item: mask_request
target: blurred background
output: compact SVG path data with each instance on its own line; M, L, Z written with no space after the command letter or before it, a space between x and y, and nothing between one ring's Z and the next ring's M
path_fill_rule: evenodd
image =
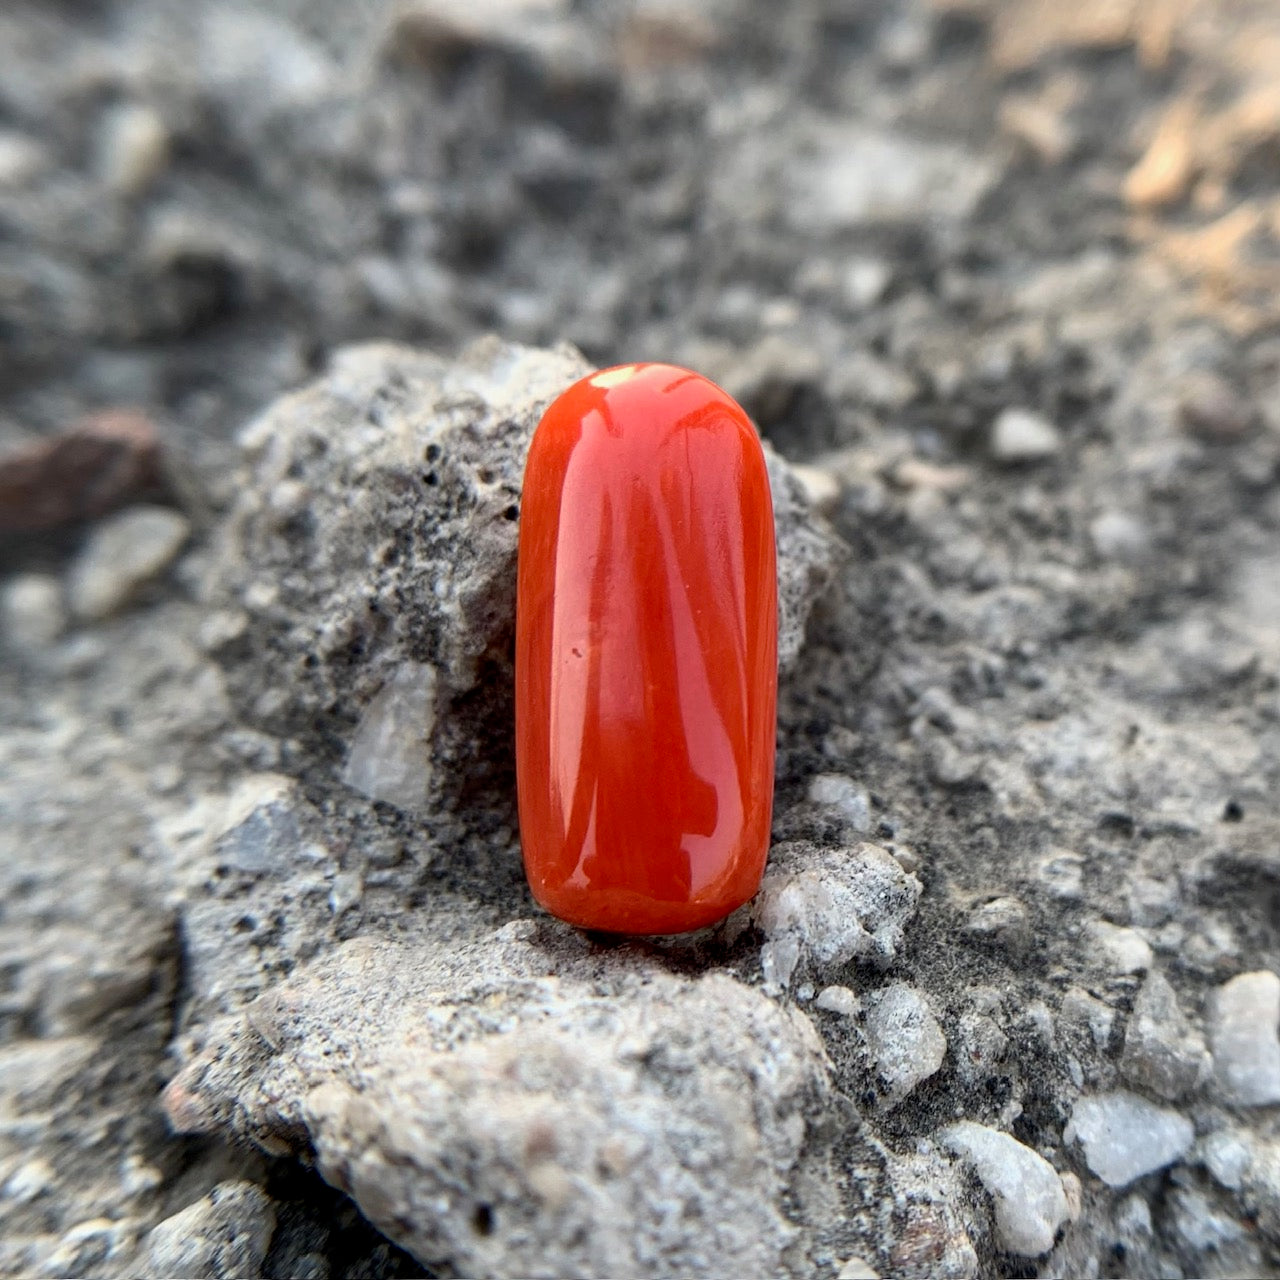
M1276 320L1280 218L1280 11L1264 0L802 0L796 3L656 0L278 0L250 5L197 0L10 0L0 14L0 447L69 428L95 409L137 408L171 446L217 469L219 444L278 391L308 377L337 343L376 334L450 349L486 330L529 342L573 341L597 363L655 357L693 364L729 383L785 451L813 455L889 425L931 450L965 448L965 432L986 425L996 384L1014 375L1052 411L1056 395L1085 410L1110 393L1155 324L1205 319L1184 362L1197 370L1196 394L1225 423L1244 415L1249 381L1277 360L1264 336Z

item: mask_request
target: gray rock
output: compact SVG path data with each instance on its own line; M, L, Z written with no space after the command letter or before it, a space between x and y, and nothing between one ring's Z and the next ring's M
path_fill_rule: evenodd
M184 951L191 997L184 1013L191 1019L207 1012L242 1006L337 937L340 913L334 909L333 894L345 892L341 859L323 841L339 834L304 797L295 781L276 774L247 774L229 794L211 793L158 826L157 835L183 900ZM243 945L227 947L227 937L243 939Z
M260 1275L276 1224L276 1212L273 1202L261 1188L249 1182L224 1182L213 1188L207 1196L159 1223L150 1233L146 1248L149 1277L186 1277L192 1280L256 1280Z
M939 1137L944 1145L967 1161L993 1201L997 1233L1003 1250L1026 1257L1040 1257L1052 1248L1057 1232L1069 1216L1068 1202L1059 1175L1044 1158L1009 1135L973 1122L962 1122L942 1131Z
M1246 1136L1235 1129L1222 1129L1208 1135L1197 1144L1196 1154L1218 1183L1229 1190L1239 1190L1244 1181L1252 1159L1252 1147Z
M1210 1015L1210 1037L1217 1088L1224 1101L1241 1106L1265 1106L1280 1101L1280 978L1269 971L1264 970L1239 975L1218 988L1212 999Z
M170 566L191 534L190 522L180 513L167 508L139 506L106 519L94 529L71 567L67 584L67 597L72 613L81 620L97 620L113 615L130 602L142 588L157 578Z
M755 1268L785 1277L832 1276L852 1253L897 1280L1009 1272L982 1186L927 1136L966 1117L1013 1134L1054 1161L1076 1094L1132 1084L1120 1049L1144 975L1105 964L1084 924L1105 917L1143 934L1194 1022L1214 986L1272 962L1264 887L1275 881L1276 689L1280 658L1280 391L1267 207L1212 210L1199 197L1143 218L1139 245L1121 246L1113 190L1134 158L1127 130L1099 128L1099 108L1142 129L1199 82L1213 85L1210 130L1232 132L1251 69L1230 52L1274 44L1275 5L1223 6L1211 24L1176 25L1159 75L1116 76L1114 58L1073 55L1073 6L902 2L680 0L345 3L341 0L112 0L108 3L0 4L1 447L42 446L93 406L137 404L192 461L199 544L107 626L37 627L26 651L0 644L0 1184L0 1274L140 1275L150 1228L221 1181L258 1178L242 1132L284 1158L311 1157L306 1078L286 1078L297 1056L360 1082L390 1134L430 1125L424 1211L400 1212L417 1165L386 1174L391 1140L351 1141L325 1169L374 1169L360 1194L433 1273L506 1275L583 1261L573 1233L695 1233L685 1207L736 1238L675 1259L681 1275L727 1274L756 1239ZM505 434L490 368L476 397L418 393L478 372L452 355L489 326L543 345L575 334L601 358L674 358L710 373L732 365L781 448L820 467L810 486L851 546L781 686L776 834L840 831L805 795L815 772L853 777L886 827L885 849L929 884L882 977L874 950L822 966L792 917L766 953L826 1037L832 1088L773 1109L771 1042L669 993L709 971L756 983L750 911L690 940L584 940L544 922L543 941L581 949L568 990L571 1053L614 1094L606 1105L571 1083L563 1104L598 1126L653 1117L654 1153L611 1194L584 1144L530 1172L516 1117L507 1144L485 1137L481 1102L456 1125L445 1102L518 1089L547 1057L512 1058L562 1021L553 1002L517 1017L518 991L558 976L552 961L514 973L492 928L531 909L520 872L511 781L509 625L458 594L488 530L518 498L518 445L481 481ZM1234 1110L1245 1165L1181 1166L1114 1193L1092 1175L1079 1219L1031 1270L1060 1276L1261 1274L1278 1256L1274 1105ZM851 995L810 998L831 984L865 993L900 977L927 990L950 1041L945 1065L893 1112L858 1105L869 1080ZM279 481L236 459L229 433L346 343L374 333L439 348L432 373L367 393L333 376L269 413L288 443ZM413 1269L328 1194L284 1213L268 1262L277 1275L385 1275ZM696 1163L715 1108L750 1141L805 1120L792 1165L765 1177ZM186 1107L209 1143L167 1142L154 1126L153 1081L179 1063L222 1056L233 1074ZM1046 414L1063 436L1043 471L999 474L985 435L1008 404ZM428 754L374 703L411 663L437 672ZM398 937L400 966L370 965L293 1017L289 991L354 938L373 952ZM427 1019L488 1020L483 1070L453 1090ZM1206 150L1197 194L1257 188L1264 157L1250 138ZM1028 909L1018 950L959 933L972 908L1015 897ZM1 538L0 573L66 576L62 539ZM783 547L783 606L809 608L834 544L809 517L815 572L788 577L798 543ZM1015 159L993 120L1021 136L1073 135L1069 181L1048 147ZM596 1073L621 1017L664 1043ZM1204 1131L1228 1125L1227 1107L1192 1092L1176 1105ZM471 1215L487 1203L498 1263L468 1253ZM663 1079L664 1115L637 1105L626 1071ZM583 1214L549 1209L565 1186L557 1167L589 1186ZM262 525L223 536L222 512L260 500ZM1119 23L1109 38L1151 55L1151 23ZM372 452L401 430L420 452L384 467ZM386 1038L404 991L417 1045ZM662 1274L662 1262L630 1253L626 1275ZM844 931L839 899L818 921L827 939ZM465 982L431 958L467 950ZM1061 847L1075 855L1055 878L1038 861ZM439 429L448 457L421 457Z
M1203 1189L1191 1185L1172 1188L1168 1205L1174 1227L1184 1244L1202 1263L1196 1273L1247 1276L1266 1274L1262 1250L1253 1233L1241 1220L1237 1208L1211 1188Z
M1176 1100L1195 1090L1207 1079L1212 1065L1203 1038L1182 1012L1176 994L1166 979L1157 972L1150 972L1137 996L1126 1027L1120 1071L1133 1083L1166 1099Z
M1194 1137L1194 1128L1190 1120L1173 1111L1159 1107L1128 1091L1119 1090L1110 1093L1081 1097L1076 1103L1064 1136L1066 1142L1080 1142L1089 1169L1110 1187L1122 1188L1138 1178L1166 1167L1181 1159L1191 1147Z
M803 841L775 846L760 889L750 912L767 939L760 955L767 984L785 989L801 962L820 974L855 959L883 965L891 961L902 941L904 928L914 914L922 889L918 880L906 873L898 862L878 846L866 843L850 848L822 850Z
M828 1072L821 1045L809 1021L719 973L691 980L649 966L635 953L594 954L575 934L518 921L476 944L446 948L437 943L348 942L259 1001L250 1020L219 1023L206 1054L194 1060L166 1090L165 1106L179 1128L226 1125L275 1149L303 1140L313 1147L325 1177L350 1192L371 1220L419 1257L465 1274L775 1276L792 1233L779 1200L805 1142L806 1117L825 1102Z
M884 1090L881 1100L886 1107L898 1106L914 1088L939 1070L947 1052L947 1041L924 995L906 983L898 982L873 992L866 997L863 1027L870 1064Z
M224 612L249 615L243 640L225 655L230 695L250 723L331 757L334 739L347 742L347 781L368 795L421 813L455 801L463 785L473 789L510 757L511 673L507 654L513 629L517 524L524 463L530 435L550 400L588 370L580 355L566 346L549 352L489 340L474 345L458 362L391 344L350 348L337 355L327 376L268 410L242 437L248 465L236 484L240 493L220 542L210 594ZM814 596L831 573L835 542L811 515L802 487L781 459L767 450L778 536L781 664L795 663Z
M765 442L765 457L771 488L777 543L778 582L778 650L780 671L783 677L796 666L805 642L805 630L811 611L831 581L844 555L843 549L825 522L816 516L805 486L787 462Z
M1071 987L1064 993L1060 1009L1059 1026L1067 1033L1074 1036L1078 1044L1099 1053L1105 1052L1108 1048L1114 1023L1114 1012L1110 1006L1079 987Z
M1150 969L1153 959L1152 947L1136 930L1099 920L1090 923L1086 929L1088 954L1096 964L1115 975L1121 976Z
M990 450L993 458L998 462L1009 464L1035 463L1051 458L1061 450L1062 440L1058 429L1044 417L1023 408L1008 408L997 417L991 429Z

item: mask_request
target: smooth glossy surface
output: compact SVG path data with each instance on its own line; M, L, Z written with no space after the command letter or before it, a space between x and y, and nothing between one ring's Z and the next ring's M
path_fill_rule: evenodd
M517 609L517 760L521 835L526 869L534 895L551 913L583 927L627 933L670 933L697 928L720 919L755 894L763 870L770 832L775 746L777 621L774 529L767 475L760 443L745 413L728 395L697 373L652 363L602 371L575 384L548 408L531 443L522 498Z

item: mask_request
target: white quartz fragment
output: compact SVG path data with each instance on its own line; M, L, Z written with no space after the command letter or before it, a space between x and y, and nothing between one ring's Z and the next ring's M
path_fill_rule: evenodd
M1280 1102L1280 979L1267 969L1239 975L1218 988L1211 1002L1210 1037L1218 1092L1225 1102L1242 1106L1264 1106Z
M840 985L829 985L819 992L814 1003L817 1008L846 1017L856 1017L861 1011L861 1001L855 992L848 987Z
M408 661L399 667L365 709L353 737L343 780L348 785L372 799L379 800L409 811L422 810L428 800L431 765L429 741L435 718L436 671L432 665Z
M992 426L990 445L992 455L999 462L1012 464L1042 461L1055 455L1062 449L1062 437L1056 426L1040 415L1023 408L1011 407L1002 412Z
M1147 1174L1171 1165L1187 1153L1194 1140L1194 1128L1190 1120L1174 1111L1159 1107L1129 1091L1120 1090L1109 1093L1083 1097L1078 1100L1064 1135L1066 1142L1078 1141L1083 1148L1086 1162L1093 1173L1109 1186L1120 1188Z
M896 982L867 996L864 1029L869 1056L885 1089L885 1104L896 1106L920 1083L941 1068L947 1049L947 1041L924 996L906 983Z
M944 1145L967 1161L992 1199L999 1242L1006 1251L1025 1257L1040 1257L1052 1248L1058 1230L1069 1216L1069 1204L1059 1175L1043 1157L1007 1134L973 1122L963 1122L947 1128L939 1136Z

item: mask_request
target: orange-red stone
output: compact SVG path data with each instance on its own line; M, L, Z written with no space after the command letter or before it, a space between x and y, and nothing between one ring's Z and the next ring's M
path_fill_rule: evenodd
M771 500L762 448L746 413L723 391L696 373L663 364L639 364L598 372L574 384L550 406L535 432L526 467L519 544L516 661L516 732L520 826L526 871L535 898L553 914L582 927L626 933L673 933L710 925L752 897L758 887L769 843L775 751L777 618L775 547Z

